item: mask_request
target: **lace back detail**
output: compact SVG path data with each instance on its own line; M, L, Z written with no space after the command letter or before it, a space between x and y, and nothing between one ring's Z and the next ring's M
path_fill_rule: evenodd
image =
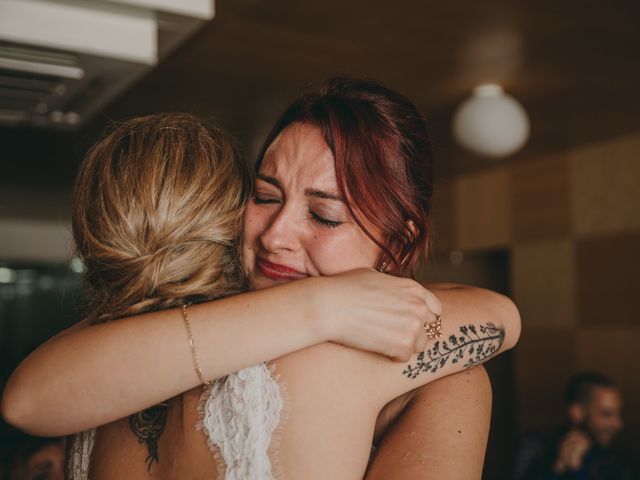
M210 447L214 452L219 465L219 476L228 480L244 480L249 478L257 480L271 480L281 475L273 473L273 468L269 456L270 447L277 450L277 430L284 415L283 389L272 375L267 365L263 363L236 372L218 380L212 385L204 389L199 407L199 416L202 422L198 427L205 431ZM96 429L91 429L72 435L67 464L67 475L70 480L88 480L92 453L96 435Z
M216 447L224 463L223 467L225 480L241 480L249 478L259 480L270 480L274 478L268 453L274 431L278 426L284 403L280 391L279 384L272 376L268 367L263 363L239 371L217 381L203 393L202 414L202 425L211 445Z
M67 478L70 480L88 480L91 456L94 446L96 433L96 429L91 429L76 434L72 436L67 467Z

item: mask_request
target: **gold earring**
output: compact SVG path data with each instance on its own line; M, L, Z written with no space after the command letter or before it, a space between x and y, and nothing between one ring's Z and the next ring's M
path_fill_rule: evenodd
M387 266L388 265L387 262L383 261L376 269L378 271L382 273L384 273Z

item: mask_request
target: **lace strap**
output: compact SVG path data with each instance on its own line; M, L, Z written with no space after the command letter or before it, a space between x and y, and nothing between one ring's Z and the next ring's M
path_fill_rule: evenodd
M94 447L96 433L96 429L91 429L76 434L72 436L72 442L69 454L67 469L69 480L88 480L89 475L91 455Z
M241 480L249 478L259 480L273 480L272 467L268 453L274 431L278 426L283 405L283 401L278 383L272 376L266 365L262 363L239 371L217 381L202 395L207 397L204 404L202 424L211 445L217 447L226 467L225 480Z

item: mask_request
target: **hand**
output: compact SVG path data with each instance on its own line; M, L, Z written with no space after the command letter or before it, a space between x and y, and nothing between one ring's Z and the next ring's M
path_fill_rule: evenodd
M592 443L588 435L579 430L570 430L563 438L560 442L558 449L558 456L553 466L555 473L562 473L568 470L573 471L579 470L582 466L585 455L591 447Z
M361 269L330 277L321 277L317 279L320 283L311 298L315 299L316 322L323 328L326 339L354 348L370 351L388 356L397 361L407 361L413 354L425 350L427 338L424 328L424 322L433 320L436 313L440 315L442 307L437 297L414 280L396 277L367 269Z

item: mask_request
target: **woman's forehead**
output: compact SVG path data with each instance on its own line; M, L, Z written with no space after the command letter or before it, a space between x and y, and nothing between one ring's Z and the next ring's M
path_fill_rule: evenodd
M333 155L325 141L319 128L313 125L304 123L295 123L285 128L274 140L267 150L261 164L259 174L265 176L276 178L282 181L294 180L335 188L336 182L335 167Z

